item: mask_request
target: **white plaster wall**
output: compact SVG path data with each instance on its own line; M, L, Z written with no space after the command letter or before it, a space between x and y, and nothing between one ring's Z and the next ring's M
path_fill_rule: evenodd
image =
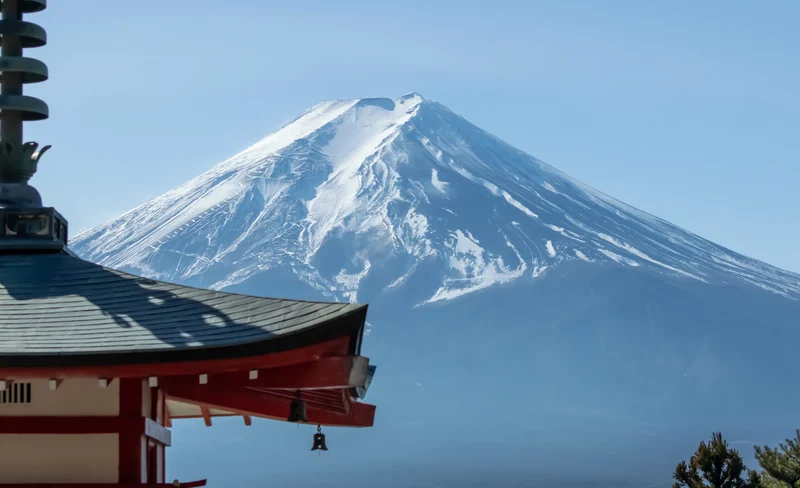
M0 434L0 483L118 483L118 434L83 434L79 435L63 434L54 435L36 434Z
M84 378L64 379L56 390L49 390L49 379L36 379L29 381L18 381L31 383L31 404L0 404L0 416L114 416L119 415L119 380L111 381L106 388L101 388L97 379Z

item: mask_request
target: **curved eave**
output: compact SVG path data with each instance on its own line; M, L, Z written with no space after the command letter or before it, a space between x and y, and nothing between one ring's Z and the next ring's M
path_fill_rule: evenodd
M349 313L331 321L324 322L312 328L304 329L276 338L270 338L252 342L213 347L198 346L190 348L149 351L107 351L82 354L0 353L0 371L26 369L91 369L113 365L126 366L143 366L136 371L148 371L171 370L174 364L188 365L196 363L203 366L197 371L208 370L208 363L218 363L222 370L240 369L224 365L244 363L256 365L266 362L265 356L273 356L280 364L282 355L287 356L286 363L294 362L292 353L318 355L333 352L328 348L335 348L337 353L356 356L360 355L367 309L367 305L363 305ZM127 375L113 375L120 378Z
M252 359L257 362L268 356L289 355L294 351L325 348L325 344L337 342L340 354L359 355L367 311L367 305L319 302L266 298L201 289L146 279L84 261L67 254L0 254L0 369L51 368L86 368L115 365L146 365L224 362Z

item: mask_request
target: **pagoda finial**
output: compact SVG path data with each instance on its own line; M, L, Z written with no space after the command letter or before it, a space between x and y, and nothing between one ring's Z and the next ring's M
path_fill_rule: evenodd
M48 70L45 64L35 59L21 56L23 48L43 47L47 42L45 30L36 24L21 20L23 14L43 11L46 7L46 0L0 0L2 15L0 22L0 206L41 206L41 199L36 190L27 183L36 171L39 159L50 146L45 146L37 152L38 144L34 142L23 142L23 122L48 119L49 109L45 102L37 98L23 95L23 84L45 81L48 77Z

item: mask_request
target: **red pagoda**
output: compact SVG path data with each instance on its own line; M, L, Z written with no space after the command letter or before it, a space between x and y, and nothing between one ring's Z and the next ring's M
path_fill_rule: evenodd
M47 34L40 26L22 20L22 14L45 10L47 0L2 0L0 92L0 487L36 487L204 486L206 481L165 481L165 450L171 443L170 427L176 419L201 418L210 426L214 416L240 416L248 426L254 417L317 425L311 450L327 450L322 426L371 427L376 407L361 402L376 369L360 354L367 305L315 302L256 297L194 288L146 279L83 261L68 250L68 223L55 209L43 207L39 193L28 184L46 147L37 152L37 143L22 143L22 122L48 118L48 107L42 100L22 95L22 84L44 81L49 75L44 63L22 56L22 48L44 46Z

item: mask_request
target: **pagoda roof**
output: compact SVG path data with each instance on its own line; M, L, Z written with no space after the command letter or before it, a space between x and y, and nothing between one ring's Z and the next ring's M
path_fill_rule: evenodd
M257 297L196 288L152 280L97 265L65 253L30 253L25 254L0 254L0 367L68 366L141 363L222 359L282 352L340 338L349 338L349 354L358 355L368 306L359 304L319 302Z

